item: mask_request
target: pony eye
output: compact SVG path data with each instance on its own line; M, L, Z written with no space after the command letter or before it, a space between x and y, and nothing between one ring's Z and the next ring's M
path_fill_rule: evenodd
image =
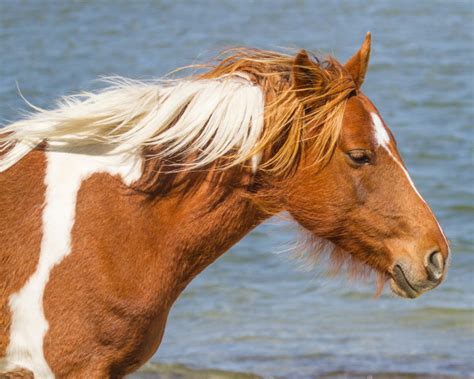
M351 161L358 165L370 164L372 160L370 151L358 149L356 150L352 150L347 153L348 157L352 160Z

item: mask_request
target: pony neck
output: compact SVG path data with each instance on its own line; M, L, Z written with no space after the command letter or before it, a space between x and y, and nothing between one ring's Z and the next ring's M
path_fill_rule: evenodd
M192 279L270 215L259 208L253 200L253 194L249 192L249 175L241 172L236 168L223 171L167 174L161 174L161 181L150 194L143 195L139 188L137 194L146 198L143 202L152 216L154 227L159 226L160 246L156 246L156 269L160 276L169 275L175 285L161 290L170 291L169 298L172 302Z

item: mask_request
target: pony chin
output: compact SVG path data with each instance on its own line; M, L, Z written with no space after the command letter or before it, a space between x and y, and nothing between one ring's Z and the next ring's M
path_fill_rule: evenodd
M318 237L305 229L302 229L299 238L298 249L294 251L293 256L304 263L304 267L310 270L314 269L321 263L325 264L329 269L330 274L335 276L342 274L350 281L361 281L366 282L373 278L375 281L375 289L374 298L379 298L383 291L385 284L389 279L388 275L379 271L365 263L358 260L351 254L330 241L326 239Z

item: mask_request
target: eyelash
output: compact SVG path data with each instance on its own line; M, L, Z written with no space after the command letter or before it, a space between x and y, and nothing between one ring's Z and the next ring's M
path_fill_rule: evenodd
M362 165L369 164L372 162L372 158L370 152L363 150L352 150L347 153L348 157L352 160L351 161L358 165Z

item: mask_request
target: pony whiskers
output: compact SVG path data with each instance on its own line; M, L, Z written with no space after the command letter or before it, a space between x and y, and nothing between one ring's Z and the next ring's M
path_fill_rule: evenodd
M318 237L306 230L300 228L299 237L299 242L296 249L293 249L292 254L295 258L303 263L303 267L307 269L314 269L320 265L327 266L330 274L335 276L343 273L349 281L361 281L366 282L372 278L375 278L375 289L374 298L378 298L382 293L385 283L389 278L386 274L359 260L353 255L326 239Z

